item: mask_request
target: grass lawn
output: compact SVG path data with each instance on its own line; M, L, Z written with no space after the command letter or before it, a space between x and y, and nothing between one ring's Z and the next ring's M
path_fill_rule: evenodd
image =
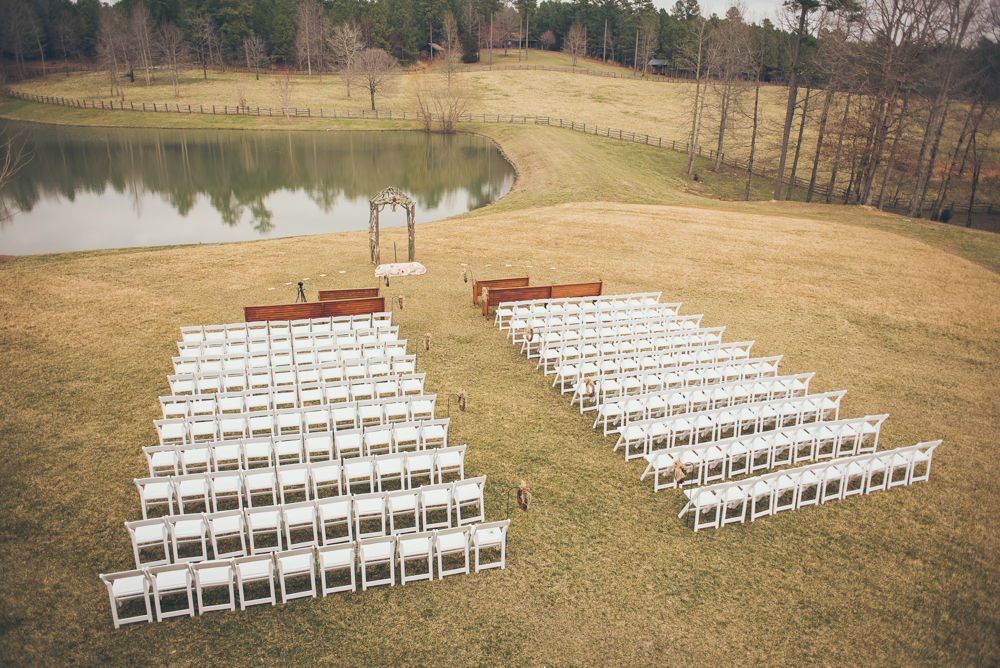
M797 203L728 203L708 199L714 185L683 180L680 155L543 127L483 125L469 128L494 138L518 168L519 180L504 200L473 213L417 227L417 258L429 268L425 276L394 280L386 293L406 295L406 309L395 317L444 413L447 395L466 387L470 410L452 414L452 443L469 443L466 475L487 475L487 519L502 519L505 490L525 478L536 496L532 510L512 516L508 569L249 610L112 629L106 591L96 575L133 566L124 522L142 516L132 480L147 471L140 447L156 443L154 425L180 326L240 321L241 305L293 300L288 282L310 277L309 290L373 284L364 232L232 244L101 251L15 258L0 264L0 358L5 382L0 387L0 577L0 664L12 666L59 665L384 665L991 666L1000 661L1000 501L996 378L1000 372L1000 244L994 235L859 210ZM608 293L655 290L710 326L727 325L724 341L755 340L754 355L784 354L781 373L816 372L814 391L846 389L843 417L888 412L880 446L887 449L942 437L930 482L694 535L677 517L683 496L637 480L643 466L612 453L613 439L600 436L469 304L470 287L459 278L462 262L479 278L530 274L535 284L603 279ZM188 123L192 126L288 128L280 123L247 119L107 114L7 101L4 115L69 123ZM306 122L296 128L386 128L397 124ZM382 245L405 244L405 229L383 230ZM425 332L434 334L430 352L415 349Z

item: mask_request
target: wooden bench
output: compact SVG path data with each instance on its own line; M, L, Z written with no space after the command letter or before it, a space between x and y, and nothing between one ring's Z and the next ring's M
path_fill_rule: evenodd
M379 296L379 287L371 288L344 289L336 290L320 290L318 299L321 301L329 301L367 298Z
M496 306L503 302L582 297L594 297L602 295L603 281L596 282L540 286L505 288L499 288L489 291L488 299L483 301L482 308L482 314L487 317L489 306Z
M297 320L301 319L356 315L385 312L385 297L368 297L364 298L278 305L260 306L244 306L245 321L250 322L279 320Z
M478 305L483 286L491 291L500 288L508 288L525 287L529 285L529 277L525 277L501 279L479 280L474 281L473 290L473 306Z

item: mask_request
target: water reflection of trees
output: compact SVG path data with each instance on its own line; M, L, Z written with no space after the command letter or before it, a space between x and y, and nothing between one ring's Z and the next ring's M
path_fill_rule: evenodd
M102 193L109 187L120 193L130 193L137 206L144 191L158 194L183 217L191 211L201 193L229 227L246 220L262 234L273 229L273 213L265 206L264 199L276 191L301 189L323 212L331 213L338 198L365 199L390 184L400 188L418 200L418 210L434 208L451 194L466 191L468 208L481 207L496 198L513 181L513 170L486 139L464 135L442 136L408 132L302 132L269 133L225 131L103 130L80 128L39 128L25 125L35 148L35 158L7 188L6 196L21 209L29 212L43 196L57 194L73 202L78 192Z

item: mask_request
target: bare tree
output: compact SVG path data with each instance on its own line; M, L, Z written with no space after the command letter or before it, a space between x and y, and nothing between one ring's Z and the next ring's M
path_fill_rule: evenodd
M155 42L160 61L168 70L174 90L175 99L180 97L179 85L180 69L189 62L190 50L179 28L174 23L166 23L158 27L155 38Z
M934 33L937 38L932 72L938 75L936 93L931 101L930 116L919 156L915 185L908 212L911 217L921 217L926 188L932 171L934 158L943 131L948 106L951 101L953 89L957 85L960 67L966 56L964 50L970 38L975 36L983 6L982 0L939 0L943 7L940 12L941 20Z
M358 74L361 81L361 87L370 93L371 105L372 110L375 110L375 99L376 95L387 97L395 92L400 71L399 65L395 58L380 49L365 49L358 54Z
M693 175L693 165L696 154L705 101L703 79L708 78L711 71L707 58L707 48L710 36L709 24L703 17L699 16L693 20L693 24L689 31L689 38L682 50L682 57L689 68L694 70L696 77L696 85L692 111L692 122L688 152L687 174Z
M291 68L286 68L273 75L270 82L271 88L276 97L285 116L286 122L290 121L290 111L293 99L293 94L296 83L293 78Z
M44 77L46 73L45 56L45 52L48 45L46 39L46 27L42 19L35 10L36 8L26 6L24 11L25 21L25 26L30 33L30 37L36 48L42 65L42 74Z
M328 39L330 47L333 52L340 69L340 75L346 84L347 88L347 97L350 98L350 90L351 82L356 70L358 54L365 48L360 27L355 23L351 22L334 26Z
M248 70L252 68L255 72L256 80L259 80L259 74L260 66L266 62L267 57L266 48L266 44L263 38L251 31L243 40L243 50Z
M133 7L129 22L131 43L135 56L135 62L141 66L144 72L147 86L152 84L152 73L154 65L153 56L153 21L144 2L139 2Z
M460 47L458 23L451 11L445 11L443 17L443 35L444 37L442 45L447 53L457 51Z
M121 78L121 69L125 63L124 50L124 25L117 11L106 5L101 7L99 14L96 48L98 59L102 66L108 73L112 96L118 95L124 101L124 93Z
M15 208L11 206L4 194L7 185L14 179L17 174L32 158L32 153L27 148L26 140L22 136L15 134L11 134L7 129L0 130L0 222L8 220L17 212Z
M457 82L448 82L443 74L437 78L430 80L425 79L417 83L415 91L415 98L419 115L423 123L425 131L430 131L436 123L442 133L454 133L455 124L467 113L473 102L474 96L466 86Z
M13 53L18 70L23 77L26 72L25 57L31 53L32 45L32 12L25 0L5 0L0 6L0 25L6 50Z
M75 56L79 54L79 32L77 28L77 24L71 11L69 10L62 10L57 17L53 26L53 35L56 47L63 55L67 78L70 76L68 65L68 59L70 55Z
M545 50L549 50L551 46L555 43L556 39L554 34L551 30L547 30L540 36L539 40Z
M521 17L517 10L511 6L506 6L500 12L495 15L496 27L500 33L499 38L503 40L504 56L507 57L507 48L509 39L515 35L519 36L521 27Z
M642 73L645 76L649 60L657 53L659 46L659 17L654 13L643 14L640 25L637 47L637 59L642 62Z
M572 66L575 67L579 58L584 56L586 52L586 35L582 26L574 23L564 37L562 51L572 57Z
M235 81L234 87L234 91L237 102L237 106L245 110L248 106L247 94L248 90L247 80L242 75L238 75Z
M743 19L742 9L738 6L731 6L726 13L726 17L711 34L707 57L715 75L710 82L715 98L720 120L716 153L715 170L720 169L723 155L726 132L732 120L731 115L733 108L741 103L743 95L748 92L757 74L752 69L755 65L750 29Z
M211 64L222 63L218 32L211 16L206 12L195 17L192 21L192 28L194 32L194 41L198 62L202 65L204 79L207 80L207 67Z
M466 0L460 10L458 20L461 31L473 35L477 34L481 23L481 16L477 10L474 0Z
M322 71L326 49L326 36L329 31L328 20L322 7L314 0L307 0L299 5L296 15L296 26L297 30L295 40L296 51L300 64L304 60L307 66L308 73L311 77L313 65Z

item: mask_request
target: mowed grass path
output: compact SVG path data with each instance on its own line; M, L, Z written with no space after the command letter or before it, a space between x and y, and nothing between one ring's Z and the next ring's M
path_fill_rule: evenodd
M488 475L487 518L501 519L505 489L525 478L536 494L532 511L512 517L508 570L229 613L112 630L107 595L96 574L131 568L131 549L122 522L141 517L132 479L146 472L140 447L155 443L154 424L181 325L240 321L240 305L291 301L293 281L308 277L310 299L317 289L373 284L364 232L226 245L125 250L16 258L0 265L2 480L0 495L0 656L4 665L687 665L995 665L1000 658L998 585L997 396L1000 276L952 253L967 252L996 267L995 238L945 226L906 227L895 218L805 205L722 205L683 191L671 154L545 128L483 128L498 140L520 171L517 186L505 200L469 215L417 227L418 256L428 275L394 281L386 293L406 295L406 309L395 317L413 351L425 332L433 333L433 349L417 355L444 412L447 395L467 388L469 412L452 411L454 443L468 443L467 475ZM534 283L604 279L608 292L663 290L663 301L684 301L683 313L705 313L705 325L727 325L725 341L755 339L754 355L784 354L782 373L816 371L815 391L847 389L842 416L890 412L881 443L885 449L942 437L930 482L695 535L675 516L684 502L679 492L652 493L637 461L627 465L575 410L469 305L471 289L459 279L462 262L479 278L530 274ZM403 229L384 230L383 247L406 243ZM93 117L66 109L64 123Z

